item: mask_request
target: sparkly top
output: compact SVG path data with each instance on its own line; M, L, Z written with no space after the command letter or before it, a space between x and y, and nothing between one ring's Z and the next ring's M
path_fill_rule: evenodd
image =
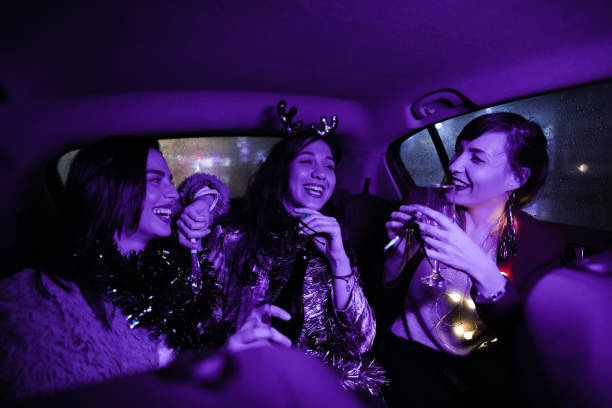
M278 288L282 287L292 273L300 273L303 279L300 303L303 320L295 346L310 355L320 358L338 371L342 386L348 389L363 389L374 395L379 395L381 385L385 382L381 368L371 359L364 355L370 348L374 340L376 327L374 314L366 299L360 286L356 285L353 289L347 307L342 310L335 309L332 304L332 282L329 264L311 245L297 250L299 261L290 254L277 253L273 249L262 254L260 265L253 271L256 276L247 284L257 286L273 303L278 293ZM245 283L241 283L233 267L236 257L242 256L239 244L244 237L243 231L227 226L224 230L218 229L209 240L209 246L222 248L218 269L211 271L224 289L225 294L222 309L219 313L225 319L235 323ZM302 266L294 269L296 264Z

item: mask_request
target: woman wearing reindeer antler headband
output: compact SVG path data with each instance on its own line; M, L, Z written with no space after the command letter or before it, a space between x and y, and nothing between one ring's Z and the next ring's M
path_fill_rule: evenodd
M381 368L363 356L371 347L375 334L375 317L361 289L356 269L344 242L340 215L334 194L336 182L335 168L340 153L327 138L337 127L337 118L321 120L321 128L302 129L302 122L292 123L297 108L286 111L286 103L282 100L276 108L289 136L274 146L268 156L251 179L241 207L232 209L230 216L211 234L208 243L213 270L225 292L223 308L219 315L233 323L234 333L229 339L228 348L236 350L264 345L295 346L308 354L321 358L338 371L343 386L377 395L383 380Z

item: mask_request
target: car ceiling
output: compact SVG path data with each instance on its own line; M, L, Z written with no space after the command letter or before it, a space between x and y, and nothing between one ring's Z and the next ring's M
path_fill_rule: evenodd
M287 92L349 99L382 109L386 98L400 97L409 102L430 91L443 88L456 89L477 103L484 104L517 96L612 76L612 8L609 1L567 1L517 0L500 2L482 1L329 1L232 1L208 0L156 1L112 0L88 6L85 2L22 2L7 13L2 28L2 59L0 79L6 101L28 101L97 94L193 90L237 90Z
M502 2L465 0L410 1L318 0L275 1L271 0L186 0L22 1L0 8L0 174L9 181L0 210L9 216L0 221L4 233L0 240L3 259L14 251L14 236L32 236L46 222L50 203L43 192L44 168L50 159L73 145L110 134L239 129L253 129L262 111L282 97L300 107L300 117L308 123L317 120L321 112L338 114L352 150L344 160L349 176L344 188L359 192L365 177L373 179L369 191L385 197L395 196L383 160L388 143L424 123L409 122L410 104L423 95L439 89L454 89L479 105L612 77L612 7L609 0L506 0Z

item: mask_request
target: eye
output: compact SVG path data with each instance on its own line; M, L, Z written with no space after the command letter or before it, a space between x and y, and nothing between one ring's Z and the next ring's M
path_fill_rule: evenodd
M310 159L302 159L298 161L300 162L298 163L308 164L312 163L312 160Z
M147 181L154 184L160 184L162 179L161 176L151 176L153 177L149 177Z
M471 160L472 162L477 164L484 163L484 161L477 156L475 155L474 154L471 158Z
M331 170L333 171L335 168L335 166L333 165L327 165L326 167Z

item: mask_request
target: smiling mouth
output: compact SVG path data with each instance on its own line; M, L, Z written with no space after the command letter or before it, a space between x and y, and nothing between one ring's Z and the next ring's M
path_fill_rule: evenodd
M322 197L325 190L326 189L322 186L317 184L306 184L305 186L304 184L304 189L308 195L309 195L316 198L320 198Z
M157 207L153 208L153 213L157 216L163 221L167 223L170 223L171 219L171 209L168 207Z
M459 179L455 178L453 178L452 181L455 186L457 192L468 188L471 188L471 184L465 182Z

